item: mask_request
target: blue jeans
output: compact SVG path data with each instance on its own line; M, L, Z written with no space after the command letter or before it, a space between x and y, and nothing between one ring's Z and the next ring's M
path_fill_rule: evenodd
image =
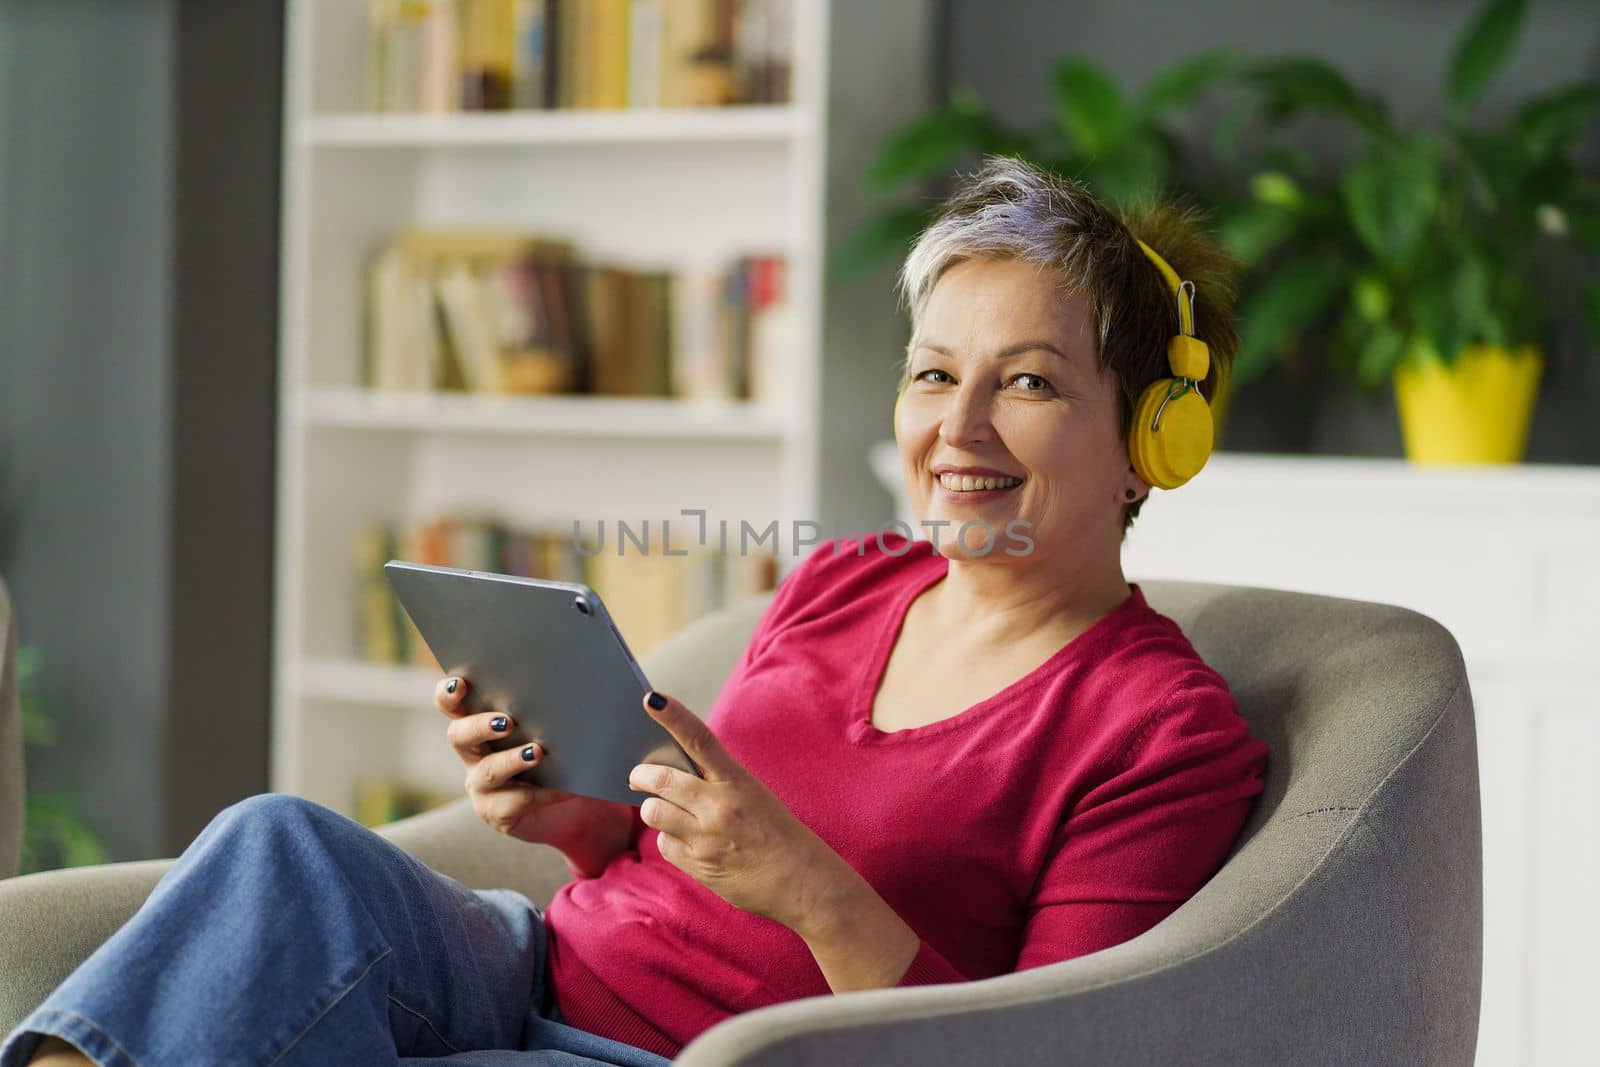
M263 794L221 811L175 863L137 914L86 961L0 1045L0 1067L15 1067L31 1056L41 1035L54 1034L78 1046L103 1067L400 1064L657 1067L671 1062L659 1055L567 1025L561 1018L545 973L547 935L542 910L511 890L474 891L434 871L373 832L319 805L291 796Z

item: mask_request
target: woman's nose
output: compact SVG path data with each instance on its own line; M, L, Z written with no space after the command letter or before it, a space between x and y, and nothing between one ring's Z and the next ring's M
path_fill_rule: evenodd
M953 447L963 446L986 440L993 434L988 395L973 384L957 389L951 396L941 422L940 435L944 442Z

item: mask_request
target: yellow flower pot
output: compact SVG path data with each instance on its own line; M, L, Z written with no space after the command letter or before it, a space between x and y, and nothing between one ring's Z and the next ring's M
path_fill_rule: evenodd
M1519 463L1523 457L1544 361L1538 349L1529 343L1512 352L1498 345L1471 345L1463 350L1452 368L1434 360L1404 360L1395 371L1394 384L1407 458L1418 465Z

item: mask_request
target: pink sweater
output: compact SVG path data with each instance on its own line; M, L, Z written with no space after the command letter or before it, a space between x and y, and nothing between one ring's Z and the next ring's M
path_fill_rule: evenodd
M877 890L923 940L899 986L979 979L1073 958L1121 943L1153 927L1210 879L1232 845L1261 787L1268 746L1251 737L1224 680L1202 661L1176 623L1147 605L1141 589L1029 674L950 719L885 734L870 723L871 702L910 601L945 574L950 564L925 541L871 534L821 545L784 580L706 719L720 741ZM651 830L635 819L637 848L617 856L599 876L566 883L548 907L549 971L561 1013L570 1024L671 1057L700 1032L735 1013L831 991L803 939L783 925L732 906L662 858Z

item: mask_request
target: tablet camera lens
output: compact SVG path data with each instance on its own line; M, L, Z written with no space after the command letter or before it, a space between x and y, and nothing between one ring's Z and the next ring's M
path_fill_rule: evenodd
M574 605L580 614L587 616L591 614L591 609L585 598L580 594L575 597Z

